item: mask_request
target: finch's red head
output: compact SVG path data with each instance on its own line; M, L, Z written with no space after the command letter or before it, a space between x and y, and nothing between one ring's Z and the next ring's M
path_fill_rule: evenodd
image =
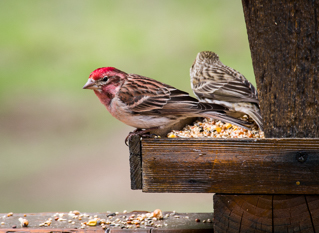
M112 73L118 71L120 71L113 67L101 67L103 68L99 68L95 70L90 74L89 78L95 80L95 81L100 79L104 77L105 76L106 76L110 73Z
M102 87L106 85L110 85L111 83L118 82L126 76L127 74L113 67L103 67L95 70L91 73L87 82L84 86L83 89L88 89L101 90Z

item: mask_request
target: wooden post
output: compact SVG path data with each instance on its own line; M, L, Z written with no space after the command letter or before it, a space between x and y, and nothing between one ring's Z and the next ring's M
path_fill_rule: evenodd
M282 0L273 1L253 0L242 0L243 6L255 75L257 84L261 110L263 114L265 137L296 137L300 138L307 137L312 138L319 137L319 33L318 29L319 19L319 1Z
M305 137L312 138L319 137L319 76L318 72L319 62L319 35L318 31L319 13L319 2L315 0L311 1L285 0L272 1L252 0L242 0L257 86L264 123L265 137ZM215 233L222 232L319 232L319 195L228 195L216 194L214 198Z

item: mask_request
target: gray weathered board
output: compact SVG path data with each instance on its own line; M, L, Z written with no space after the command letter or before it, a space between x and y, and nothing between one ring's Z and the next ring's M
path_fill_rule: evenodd
M133 138L130 143L131 179L132 189L141 189L145 192L177 192L200 193L259 194L319 194L319 138L278 138L256 139L143 139Z
M159 232L168 233L203 233L213 232L213 213L183 213L163 212L164 218L150 221L146 219L142 225L142 221L133 222L127 219L134 214L136 218L139 215L149 213L145 211L135 211L127 213L87 213L91 216L97 216L100 220L105 219L110 223L106 223L104 229L100 223L93 227L82 223L90 221L87 215L86 217L83 216L81 220L78 217L74 218L66 213L58 213L63 214L62 221L59 220L59 217L55 217L55 213L29 213L25 214L19 213L13 213L13 215L9 217L5 214L0 214L1 218L0 233L18 232L31 233L106 233L104 232L113 233L133 232L136 233L161 233ZM22 227L18 218L23 218L29 221L28 227ZM51 217L52 221L50 225L44 225L43 223L49 220Z

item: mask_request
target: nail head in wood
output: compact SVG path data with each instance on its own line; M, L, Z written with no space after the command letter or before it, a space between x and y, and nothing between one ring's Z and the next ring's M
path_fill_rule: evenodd
M303 163L307 161L308 155L306 152L297 152L296 157L298 162Z

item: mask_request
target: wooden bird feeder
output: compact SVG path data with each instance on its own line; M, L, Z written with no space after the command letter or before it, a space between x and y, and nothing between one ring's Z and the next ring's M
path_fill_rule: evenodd
M265 139L141 139L132 136L130 143L131 185L132 189L141 189L145 192L173 192L214 193L214 232L319 232L319 64L319 1L295 1L291 0L281 1L244 0L242 1L262 114L264 122Z

